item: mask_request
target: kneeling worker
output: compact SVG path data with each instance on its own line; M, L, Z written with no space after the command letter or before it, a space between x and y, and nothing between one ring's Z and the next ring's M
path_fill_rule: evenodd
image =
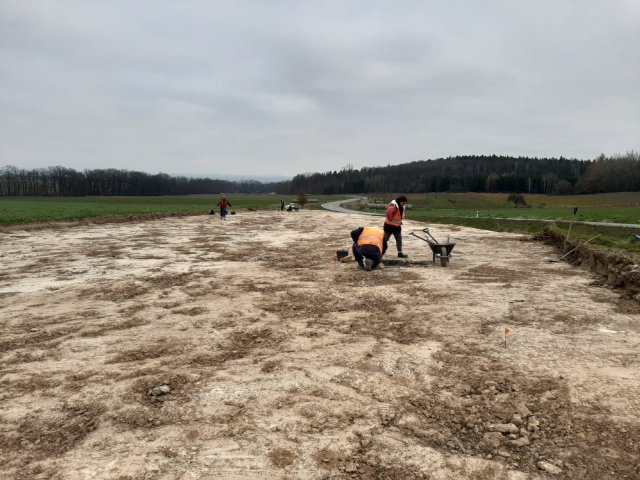
M384 233L381 229L374 227L361 227L350 232L354 243L352 248L354 256L360 267L368 271L377 267L380 263L382 257L387 249L387 241L384 237Z

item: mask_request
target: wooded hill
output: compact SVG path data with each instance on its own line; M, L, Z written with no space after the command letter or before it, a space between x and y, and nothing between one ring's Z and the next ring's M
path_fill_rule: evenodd
M292 192L301 189L307 192L326 194L401 192L405 193L452 192L494 192L517 193L564 194L598 193L621 191L640 191L640 154L632 152L623 156L607 157L603 155L593 161L558 158L539 158L496 156L460 156L413 162L393 166L365 168L358 170L347 167L340 171L297 175L292 180Z
M0 168L0 196L82 196L91 195L108 196L175 195L221 193L261 193L296 194L301 190L313 194L357 194L399 192L406 193L451 192L485 192L562 194L579 194L627 191L640 191L640 154L631 152L621 156L606 157L602 155L593 161L559 158L540 158L497 156L460 156L419 161L383 167L368 167L358 170L348 166L339 171L296 175L292 180L267 183L249 180L241 181L181 177L115 169L99 169L80 172L62 166L27 170L9 166Z

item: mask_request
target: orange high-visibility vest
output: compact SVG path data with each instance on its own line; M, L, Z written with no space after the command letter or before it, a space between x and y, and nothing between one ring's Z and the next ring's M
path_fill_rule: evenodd
M385 218L385 222L384 223L398 227L402 225L402 219L405 218L405 214L404 210L401 216L400 211L400 207L394 202L389 203L387 210L388 213L391 208L395 208L394 213L393 211L392 219Z
M374 227L364 227L363 231L359 237L357 243L359 245L373 245L377 246L381 254L383 250L383 243L384 233L381 229Z

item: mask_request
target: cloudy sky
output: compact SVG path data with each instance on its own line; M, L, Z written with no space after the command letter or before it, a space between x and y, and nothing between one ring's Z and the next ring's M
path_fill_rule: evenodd
M260 176L290 176L300 173L399 163L459 154L495 154L589 158L640 149L640 0L388 0L333 1L239 0L0 0L0 164L28 168L61 165L76 169L109 167L152 172Z

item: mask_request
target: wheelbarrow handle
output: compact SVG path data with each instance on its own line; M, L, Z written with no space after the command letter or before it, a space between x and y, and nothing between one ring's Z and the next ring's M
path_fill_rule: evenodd
M430 234L429 229L428 227L424 227L422 231L428 235L432 240L434 242L437 244L438 244L438 241Z
M429 244L430 244L434 243L430 240L419 235L418 235L414 232L410 232L410 235L412 235L424 241Z
M428 241L424 238L418 235L414 232L410 232L410 235L414 236L426 242Z

